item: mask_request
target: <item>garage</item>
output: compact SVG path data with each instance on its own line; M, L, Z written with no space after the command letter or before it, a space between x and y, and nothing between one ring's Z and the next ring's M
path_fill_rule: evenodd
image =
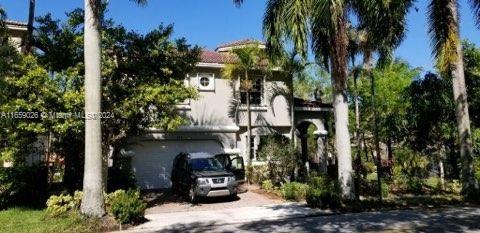
M171 184L170 178L171 174L173 161L176 155L182 152L206 152L214 154L223 153L223 148L221 143L216 140L163 140L161 141L143 141L138 143L133 146L132 150L134 154L132 160L132 169L134 173L138 187L142 189L157 189L170 188Z

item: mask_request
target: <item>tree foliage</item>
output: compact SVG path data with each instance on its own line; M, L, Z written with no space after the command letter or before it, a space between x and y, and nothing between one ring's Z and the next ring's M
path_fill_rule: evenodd
M154 127L171 130L187 122L186 118L177 111L175 106L189 99L198 97L195 88L184 86L184 79L188 73L193 71L198 60L200 49L187 43L185 39L172 40L173 25L161 26L144 35L126 29L110 20L105 20L103 24L102 47L102 111L110 113L111 117L102 119L102 138L105 154L112 146L118 155L120 146L124 146L128 138L144 133L146 129ZM28 112L33 111L41 113L82 113L84 104L83 24L83 10L77 9L69 13L66 21L55 20L49 15L36 18L38 25L35 40L41 52L34 54L38 58L22 56L2 46L1 53L10 55L1 57L2 73L0 96L3 100L0 104L1 111L6 112L21 111ZM20 151L20 145L28 145L51 132L54 138L53 147L54 152L65 157L75 157L81 168L83 150L84 118L71 116L63 118L15 119L8 121L2 120L2 130L10 133L2 132L2 140L10 143L1 149L13 157L23 158L26 154ZM31 137L24 137L20 132L30 135ZM23 142L27 138L29 143Z
M372 72L376 81L376 107L378 112L379 132L380 141L386 142L389 138L398 141L402 140L401 136L408 126L408 110L411 102L405 100L405 92L414 79L418 78L420 70L412 67L404 61L397 60L390 65L385 67L376 67ZM369 132L373 132L373 113L371 93L371 83L370 79L360 79L358 83L359 95L362 114L361 128Z

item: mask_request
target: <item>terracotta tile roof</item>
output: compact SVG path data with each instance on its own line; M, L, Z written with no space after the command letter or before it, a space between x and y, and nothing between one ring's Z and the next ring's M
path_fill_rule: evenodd
M232 51L228 49L224 50L221 50L221 49L244 45L255 44L265 45L265 43L261 41L253 39L242 39L244 40L239 40L223 44L219 46L214 50L216 51L206 50L202 50L201 55L201 61L199 62L206 63L229 64L231 64L237 62L238 57L234 54L230 52Z
M212 51L207 50L203 50L201 53L201 62L204 63L210 63L227 64L231 64L236 62L237 61L237 57L234 55L230 53L223 53Z
M27 26L27 23L25 22L10 20L5 20L5 23L8 25L23 26Z
M219 45L215 50L216 51L222 48L225 48L239 46L252 44L256 44L265 45L265 42L258 40L248 38L250 39L244 39L230 42Z

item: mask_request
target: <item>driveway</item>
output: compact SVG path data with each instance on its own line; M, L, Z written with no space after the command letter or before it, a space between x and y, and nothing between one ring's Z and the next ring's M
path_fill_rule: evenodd
M169 192L163 192L147 194L145 195L149 203L150 208L146 210L147 217L153 215L178 212L189 212L213 210L231 209L236 208L245 207L260 206L280 204L285 203L282 199L267 195L261 194L261 192L254 187L248 187L249 191L243 192L238 194L238 198L235 200L230 200L223 198L211 198L202 200L197 204L193 205L177 195L174 195Z
M431 232L435 233L446 232L480 232L480 207L456 207L437 209L394 210L390 211L343 214L335 214L309 209L300 205L291 203L258 207L246 207L227 210L215 210L184 213L150 215L150 221L126 232L150 233L155 232L267 232L398 232Z

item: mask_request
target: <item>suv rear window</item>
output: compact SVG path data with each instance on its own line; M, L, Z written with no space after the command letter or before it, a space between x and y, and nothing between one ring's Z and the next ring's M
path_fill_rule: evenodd
M223 167L217 159L213 158L198 158L196 159L191 159L189 162L189 164L192 170L197 171L221 171L225 169Z

